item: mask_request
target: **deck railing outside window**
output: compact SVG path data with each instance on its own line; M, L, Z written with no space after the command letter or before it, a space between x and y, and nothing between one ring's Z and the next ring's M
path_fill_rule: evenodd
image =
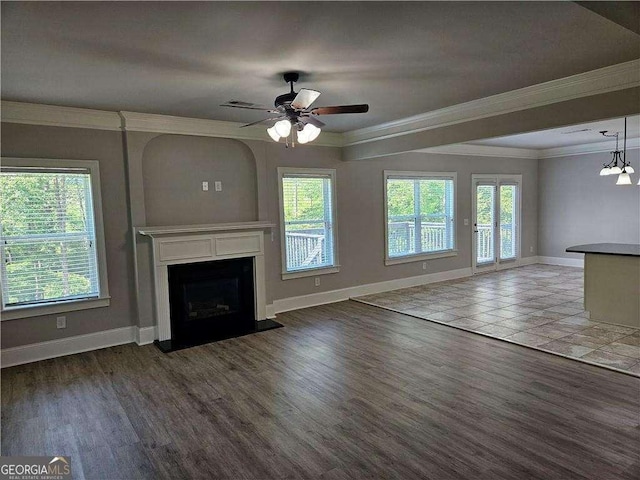
M311 268L321 266L325 263L324 257L325 255L325 240L324 229L319 228L285 233L286 245L287 266L292 270L303 268Z
M393 256L404 255L415 252L415 222L412 221L390 222L388 227L389 237L389 256ZM447 239L447 223L423 222L420 229L421 243L424 251L435 252L450 249L451 247Z
M495 260L493 230L491 224L481 224L477 226L477 249L478 253L477 262L482 263L492 262ZM516 258L515 236L513 234L513 224L502 224L500 228L500 239L501 253L500 255L502 259Z

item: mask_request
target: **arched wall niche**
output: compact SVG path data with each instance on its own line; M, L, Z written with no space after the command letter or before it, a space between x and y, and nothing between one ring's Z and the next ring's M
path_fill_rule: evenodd
M142 172L146 225L186 225L254 221L259 219L258 206L258 180L256 157L248 145L238 140L222 138L166 134L153 138L145 145L142 155ZM213 184L217 181L222 182L222 191L216 191ZM203 191L202 182L209 182L209 191Z

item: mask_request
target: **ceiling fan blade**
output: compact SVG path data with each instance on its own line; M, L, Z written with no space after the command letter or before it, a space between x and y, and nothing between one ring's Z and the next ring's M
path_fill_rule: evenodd
M247 124L241 126L240 128L248 127L250 126L267 123L272 122L276 120L278 120L282 118L287 118L282 116L277 116L279 117L274 117L266 119L260 120Z
M298 110L302 110L308 108L322 93L314 90L301 88L294 99L291 104L292 107Z
M325 107L318 107L311 110L310 113L317 115L330 115L334 114L357 113L364 113L368 112L369 108L368 104L360 104L356 105L331 106Z
M273 108L253 103L234 100L232 100L220 105L220 106L227 107L247 109L263 111L271 112L272 113L276 113Z
M304 115L306 116L300 116L299 119L300 122L305 124L308 123L313 125L319 128L322 128L326 124L313 117Z

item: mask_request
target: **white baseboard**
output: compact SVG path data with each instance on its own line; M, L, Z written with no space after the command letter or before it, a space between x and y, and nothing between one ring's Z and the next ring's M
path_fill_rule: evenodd
M130 326L93 333L75 336L49 341L31 344L17 347L2 349L0 353L0 366L3 368L69 355L130 343L141 345L152 343L156 339L155 327L139 328L135 326Z
M539 263L539 260L537 256L532 256L528 257L524 257L520 258L517 262L517 266L523 266L535 264Z
M130 326L88 334L69 337L60 339L4 349L0 353L0 363L2 368L83 352L134 342L136 327Z
M275 307L273 303L271 304L267 304L266 307L266 318L269 319L275 319L276 316Z
M142 327L144 328L135 327L136 333L135 342L139 345L144 345L153 343L157 336L157 330L155 326L149 327Z
M366 295L404 288L471 276L471 269L468 268L454 270L399 279L351 287L342 289L276 300L272 304L268 306L268 312L278 313L347 300L352 297Z
M556 257L538 256L538 263L542 264L551 265L566 266L573 267L584 268L584 259Z

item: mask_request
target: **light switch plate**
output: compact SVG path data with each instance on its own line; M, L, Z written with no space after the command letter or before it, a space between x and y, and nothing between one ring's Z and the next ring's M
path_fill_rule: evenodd
M222 182L220 181L215 181L214 183L215 191L218 192L222 191Z
M464 225L467 226L469 225L469 219L464 219Z
M56 318L57 329L62 329L66 328L66 316L60 316Z
M202 184L202 191L208 191L209 189L209 185L207 181L203 181Z

